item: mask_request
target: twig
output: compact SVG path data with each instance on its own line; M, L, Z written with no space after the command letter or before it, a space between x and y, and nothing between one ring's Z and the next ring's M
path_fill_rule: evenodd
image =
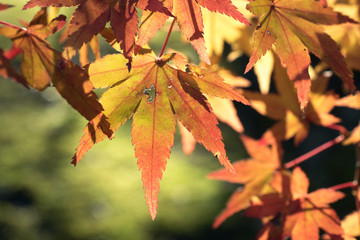
M321 145L307 153L306 153L299 157L285 164L284 167L287 169L291 168L307 160L317 154L333 146L338 143L342 142L343 141L345 137L342 134L340 135L334 139L327 142Z

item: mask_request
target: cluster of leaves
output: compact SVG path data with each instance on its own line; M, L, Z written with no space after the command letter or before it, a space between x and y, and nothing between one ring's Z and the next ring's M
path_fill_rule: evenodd
M297 146L308 136L311 124L340 130L342 138L335 141L360 146L360 125L350 132L340 125L341 119L330 113L336 105L360 110L359 93L340 98L328 88L331 70L343 80L345 94L356 91L352 70L360 70L357 59L359 24L359 11L353 14L336 12L332 7L336 7L337 1L293 0L221 0L48 0L30 0L23 8L42 7L30 23L23 22L24 28L1 21L0 34L12 40L14 46L7 50L0 49L0 74L30 88L42 91L52 84L66 101L89 121L73 158L74 166L97 143L113 137L116 130L132 117L132 141L142 178L147 203L152 219L156 216L159 184L173 145L176 124L178 123L185 153L191 153L197 141L216 156L225 169L209 175L213 178L244 184L244 188L236 192L231 198L226 209L216 220L214 226L218 226L227 218L235 213L246 209L245 215L260 218L265 222L258 238L280 239L289 236L302 239L319 239L318 228L323 229L331 238L348 236L340 226L340 220L328 205L342 198L343 194L331 188L318 190L307 194L309 181L303 171L297 167L291 173L288 169L294 165L283 165L281 142L294 137ZM245 136L241 137L252 159L231 164L226 154L217 118L228 124L237 132L243 132L243 127L233 105L234 100L251 106L260 113L277 121L274 125L266 131L259 142ZM258 79L261 92L236 89L250 85L247 80L237 76L220 66L223 41L230 42L232 49L230 56L248 55L249 59L245 72L249 72L253 67ZM175 23L200 56L202 63L198 66L187 62L186 58L177 52L164 53L168 39ZM76 8L61 38L66 41L63 53L52 48L46 39L65 26L65 16L52 17L47 8L72 7ZM168 19L171 23L163 47L158 56L146 45L165 24ZM100 34L118 53L101 58L98 40ZM11 59L22 53L20 72L13 67ZM88 44L97 58L95 62L88 64L87 53ZM317 65L310 66L310 52L321 60ZM71 60L78 49L82 68ZM100 99L93 93L94 88L106 88ZM276 86L276 93L268 93L271 78ZM344 5L359 9L359 3L350 1ZM0 4L0 10L8 9L8 5ZM105 28L109 20L111 28ZM234 29L224 28L224 24ZM346 134L350 136L344 140Z

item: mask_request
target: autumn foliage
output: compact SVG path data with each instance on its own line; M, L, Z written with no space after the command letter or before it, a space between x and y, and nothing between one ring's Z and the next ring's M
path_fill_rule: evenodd
M42 7L29 23L22 22L22 27L0 20L0 34L10 39L13 44L11 49L0 48L0 75L30 88L42 91L51 85L79 113L88 121L72 161L75 166L94 145L115 136L117 128L132 119L132 142L145 193L146 202L153 220L157 214L160 183L170 155L177 125L181 134L184 153L191 154L197 141L214 155L225 168L208 174L209 178L243 185L230 198L223 212L215 218L214 227L218 227L232 215L241 212L247 217L262 219L263 226L256 237L260 239L320 239L320 229L324 231L323 239L351 239L360 235L360 231L350 231L348 226L354 225L360 212L358 179L331 187L318 189L309 193L309 179L298 165L312 156L338 143L360 148L360 125L351 130L342 125L342 119L332 113L333 107L345 107L360 111L359 79L353 79L353 71L360 71L359 19L360 5L359 1L271 0L91 0L29 0L24 9ZM339 137L314 148L311 152L290 162L283 161L282 143L292 138L295 146L299 146L309 135L312 125L333 129L339 133ZM257 140L243 134L244 130L235 108L233 101L249 106L260 114L275 121ZM229 162L218 124L218 119L241 133L241 139L250 157L233 163ZM172 50L165 52L169 37L175 27L183 33L182 41L190 42L200 58L200 64L191 63L183 54ZM231 46L231 57L244 55L249 58L243 78L222 66L221 58L224 40ZM346 196L340 190L349 187L353 189L357 210L342 222L330 205ZM168 32L160 52L156 55L147 43L162 29ZM56 50L47 42L47 37L63 29L61 40L65 41L63 52ZM118 53L100 57L99 38L105 39ZM68 23L64 15L52 16L49 11L76 6ZM246 77L249 71L256 74L260 91L254 91ZM334 75L342 80L340 94L329 87ZM21 54L21 66L18 70L11 60ZM97 59L90 63L87 57L89 46ZM81 67L73 59L78 51ZM100 99L95 93L94 89L103 89ZM0 4L0 10L6 10L10 5ZM360 151L357 151L357 168L359 165ZM270 92L271 81L274 87Z

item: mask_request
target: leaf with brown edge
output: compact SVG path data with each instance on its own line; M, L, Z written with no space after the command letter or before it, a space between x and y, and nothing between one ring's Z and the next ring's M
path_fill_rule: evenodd
M212 0L204 0L200 1L190 0L173 0L173 12L181 29L183 34L190 42L196 50L202 60L206 63L210 65L210 60L208 54L206 50L205 41L203 36L204 28L202 15L200 6L204 7L212 11L225 14L232 17L237 20L243 23L248 24L248 22L232 3L228 0L224 1Z
M63 6L67 7L72 6L78 6L72 16L69 29L66 45L78 49L85 43L89 42L93 37L104 29L107 22L109 21L114 31L116 37L116 41L119 42L124 55L129 59L131 59L133 53L135 40L138 30L138 19L136 7L140 8L142 10L158 11L170 15L172 14L157 0L119 0L121 1L113 0L104 1L100 0L69 0L63 1L35 0L31 0L23 7L26 9L38 6L44 7L51 6Z
M356 22L348 17L334 11L330 8L324 8L320 3L313 0L282 0L278 1L266 0L256 0L249 3L247 7L249 11L259 17L259 25L254 35L254 41L253 50L248 64L246 68L246 72L250 70L260 57L263 55L275 44L275 50L281 61L282 65L287 68L287 73L297 89L297 93L301 109L304 109L309 100L308 96L311 84L308 69L310 62L309 51L328 64L343 80L353 92L355 89L351 73L346 64L345 59L341 54L335 42L327 35L319 24L324 24L329 25L350 22Z
M88 120L92 121L97 118L103 109L101 105L97 100L97 96L93 91L93 86L89 79L87 74L84 70L74 63L63 58L59 52L51 48L45 39L63 27L65 23L65 16L61 15L47 25L37 24L38 21L32 21L27 29L14 28L8 26L0 28L0 35L4 35L12 40L15 47L21 49L22 53L21 72L28 85L40 91L44 90L51 82L62 97L76 110ZM100 128L109 138L113 134L109 129L109 125L104 117L98 123ZM34 17L40 19L41 15L45 15L47 11L42 10Z
M212 226L216 228L222 224L225 220L234 214L249 207L251 204L251 199L256 196L259 196L265 187L271 182L273 175L280 166L282 155L279 145L276 141L272 142L271 146L268 146L263 143L242 135L241 138L251 158L246 160L236 161L233 165L237 175L233 175L223 169L213 172L208 175L208 178L230 182L244 184L244 186L235 192L230 198L225 209L221 214L217 216Z
M167 54L159 59L151 54L139 55L133 59L130 73L126 65L127 61L122 54L105 56L89 66L89 78L96 88L109 88L103 94L100 100L104 109L104 113L111 125L111 130L114 131L131 117L133 118L132 129L132 141L135 151L135 155L138 160L138 166L141 171L143 183L145 190L145 195L151 217L155 218L157 211L157 195L159 191L159 182L165 169L167 160L170 155L170 150L173 145L176 122L176 118L190 132L198 142L202 144L219 159L220 163L230 171L235 171L227 158L220 131L217 126L218 123L206 98L203 94L242 101L243 97L228 85L219 77L207 72L202 76L194 75L172 67L167 62L172 60L178 54ZM83 155L96 143L102 141L105 137L98 128L93 128L92 125L88 125L73 160L74 165L78 163ZM216 94L212 88L216 88Z

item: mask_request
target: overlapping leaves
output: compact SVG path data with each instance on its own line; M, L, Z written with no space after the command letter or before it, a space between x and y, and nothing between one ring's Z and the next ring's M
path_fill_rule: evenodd
M186 72L172 67L166 63L171 60L177 61L176 54L168 54L159 59L150 54L137 56L133 61L131 70L129 73L124 55L109 55L90 65L89 70L90 79L96 88L108 88L100 100L104 108L104 113L111 125L111 130L114 131L131 117L133 118L132 129L132 142L135 148L135 155L138 160L138 166L142 173L142 178L147 202L151 216L155 218L157 210L157 194L159 190L159 183L166 166L166 162L170 155L170 150L173 145L176 122L177 118L182 124L194 137L198 142L202 144L219 159L220 163L226 167L229 171L234 173L234 169L227 158L220 131L217 126L217 120L204 94L217 97L240 101L247 103L245 99L229 85L223 82L223 79L208 70L197 68L196 73ZM93 129L91 125L88 125L73 160L74 165L78 163L83 155L95 144L107 138L99 129ZM182 65L183 61L176 64Z
M36 89L42 91L52 83L63 98L67 100L69 104L88 120L97 125L110 137L113 133L109 130L109 126L105 118L101 117L102 105L97 101L97 97L93 90L93 86L89 80L86 72L81 68L72 62L65 59L61 56L61 53L51 48L46 38L61 29L65 23L65 16L61 15L47 24L46 9L41 9L34 17L27 28L5 26L0 28L0 34L10 38L13 42L13 52L22 53L21 70L21 76L8 64L8 60L4 54L1 58L6 71L3 75L7 75L22 84Z
M184 35L191 43L197 51L204 62L211 64L206 49L203 34L204 26L200 7L204 7L211 11L227 15L243 23L248 24L247 20L237 9L230 0L221 1L215 0L166 0L161 2L158 0L123 0L119 1L111 0L106 1L94 0L72 0L62 1L58 0L54 1L46 0L31 0L23 7L25 9L37 6L45 7L50 6L78 6L74 13L70 22L69 34L67 42L67 45L76 48L80 48L82 44L90 41L93 36L101 32L109 20L115 34L117 42L119 42L123 53L127 58L131 58L134 50L135 40L139 29L138 25L139 21L136 8L143 10L142 24L139 34L138 46L142 47L150 40L163 25L169 16L175 16L176 20L180 26Z
M248 217L261 218L264 224L262 229L258 233L257 239L283 239L287 237L294 239L319 239L319 228L333 236L341 237L344 233L340 225L340 221L336 213L329 205L344 197L345 195L330 188L324 188L308 193L309 184L309 180L301 169L297 167L291 172L281 169L282 154L281 147L274 142L268 147L261 142L252 140L244 136L242 139L248 151L252 158L248 160L242 160L233 164L238 175L232 176L223 170L219 170L214 172L209 175L210 178L222 180L234 183L240 183L244 185L231 196L226 208L217 218L214 223L214 227L218 227L222 222L235 213L245 209L244 215Z
M245 90L242 92L246 98L250 101L253 108L262 114L277 121L264 135L265 138L270 134L279 140L287 140L294 137L295 146L296 145L300 144L307 136L310 129L310 123L320 126L328 127L332 125L340 122L340 119L331 114L330 112L335 106L336 95L331 91L326 91L329 79L324 73L320 73L316 80L313 81L312 86L312 90L309 94L309 103L303 113L298 106L298 103L295 91L286 73L286 70L280 66L279 59L275 63L275 67L273 77L278 94L270 93L266 95L263 95L257 92L249 91Z

